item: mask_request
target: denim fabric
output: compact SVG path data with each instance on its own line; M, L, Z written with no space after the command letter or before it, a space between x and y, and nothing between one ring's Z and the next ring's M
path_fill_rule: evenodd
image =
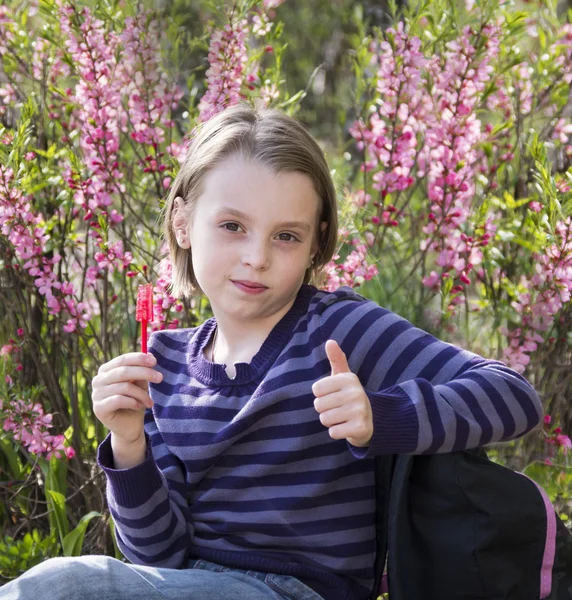
M294 577L248 570L233 569L202 560L191 561L187 569L154 568L126 563L111 557L90 555L81 557L52 558L31 569L15 580L0 587L0 600L85 600L304 600L323 600L321 596Z

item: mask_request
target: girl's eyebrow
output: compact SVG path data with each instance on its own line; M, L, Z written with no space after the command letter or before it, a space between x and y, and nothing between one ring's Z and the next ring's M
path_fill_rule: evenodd
M281 227L299 228L304 231L310 231L311 227L308 223L301 221L288 221L277 224ZM244 219L248 220L250 217L244 213L234 208L230 207L223 207L216 211L216 216L223 214L231 214Z

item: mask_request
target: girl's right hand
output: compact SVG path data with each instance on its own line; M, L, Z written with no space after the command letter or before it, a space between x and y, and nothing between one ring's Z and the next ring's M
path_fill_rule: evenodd
M162 374L153 368L157 364L154 355L137 352L121 355L104 364L99 368L98 373L92 380L92 397L94 414L113 434L117 439L126 444L137 444L144 436L144 430L143 426L145 409L152 407L153 403L148 392L148 382L158 383L163 379Z

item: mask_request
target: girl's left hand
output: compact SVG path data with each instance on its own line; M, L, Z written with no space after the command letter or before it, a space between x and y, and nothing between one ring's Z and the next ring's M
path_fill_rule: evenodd
M364 447L368 445L373 435L373 418L370 400L366 394L357 376L349 368L345 354L335 340L331 339L325 343L325 351L331 365L332 373L316 382L312 386L312 391L315 396L314 406L320 416L320 420L323 425L329 428L329 434L334 439L346 439L353 445L357 447Z

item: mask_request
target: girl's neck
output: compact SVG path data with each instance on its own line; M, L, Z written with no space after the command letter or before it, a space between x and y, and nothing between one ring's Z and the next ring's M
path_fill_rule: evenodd
M216 341L214 336L204 349L205 356L212 362L220 364L233 365L238 362L243 362L250 363L253 356L257 353L268 334L248 343L245 340L235 352L231 352L228 347L221 342L221 336L220 331L215 330L216 336ZM215 342L213 346L213 341Z
M228 319L224 314L217 316L217 312L213 306L213 311L217 324L215 331L216 335L215 354L212 361L221 364L232 365L237 362L250 362L252 358L258 351L274 327L288 312L294 304L296 297L295 297L277 312L262 321L245 326L244 322L238 324ZM214 337L214 333L204 352L210 361L213 350L212 343Z

